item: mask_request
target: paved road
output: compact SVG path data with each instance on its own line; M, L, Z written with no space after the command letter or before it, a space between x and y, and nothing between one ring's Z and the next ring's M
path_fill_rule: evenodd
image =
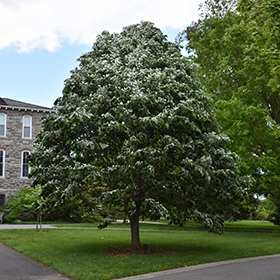
M47 280L69 280L69 278L65 277L53 270L47 267L42 264L37 262L30 258L0 243L0 279L3 280Z
M0 230L3 229L36 229L36 224L0 224ZM48 224L43 224L42 227L42 229L51 228L55 228L52 225ZM40 226L38 228L40 231Z
M273 256L268 256L236 260L219 262L182 268L160 272L153 273L137 276L124 278L120 278L117 280L140 280L144 279L161 280L231 280L280 280L280 255L271 255Z

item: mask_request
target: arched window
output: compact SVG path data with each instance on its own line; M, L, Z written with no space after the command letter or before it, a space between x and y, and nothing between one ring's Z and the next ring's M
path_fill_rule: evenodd
M0 149L0 177L4 177L5 175L5 151L4 149Z
M4 113L0 113L0 136L5 137L6 135L6 114Z
M23 118L23 138L32 138L32 117L28 115L24 115Z
M28 177L28 175L30 171L28 159L28 154L29 156L30 152L31 151L26 150L22 151L22 164L21 164L22 166L21 177Z

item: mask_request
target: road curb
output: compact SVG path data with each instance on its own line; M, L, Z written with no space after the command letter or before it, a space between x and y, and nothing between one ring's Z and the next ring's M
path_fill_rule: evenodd
M174 275L180 273L182 273L195 270L207 268L220 266L224 265L241 263L258 260L273 258L277 258L280 257L280 253L275 255L271 255L263 256L238 259L223 261L216 262L203 264L173 269L145 274L134 276L122 278L114 279L117 280L135 280L148 279L170 275Z

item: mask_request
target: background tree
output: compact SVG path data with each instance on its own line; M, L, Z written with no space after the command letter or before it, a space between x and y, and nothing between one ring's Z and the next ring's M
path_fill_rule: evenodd
M280 89L280 2L277 0L240 0L238 9L242 14L246 14L247 17L248 27L255 41L255 43L259 48L260 52L268 58L268 61L271 66L271 76L269 81L269 85L272 89L274 91L279 93Z
M259 220L267 220L274 216L276 210L276 206L275 205L269 198L267 198L263 200L262 199L258 207L255 211L253 219L254 218L255 218Z
M169 42L164 34L150 22L125 27L120 34L111 34L107 31L98 36L92 50L79 58L80 64L66 81L63 96L56 101L55 106L57 113L46 118L36 141L36 150L30 158L34 168L31 174L35 178L34 184L42 184L42 194L50 205L66 202L73 197L79 197L85 204L95 208L102 203L121 206L130 220L132 247L140 248L139 227L139 217L158 213L176 221L182 221L193 218L203 223L211 232L222 233L222 220L225 213L234 212L236 203L242 198L244 184L249 183L239 177L235 162L235 155L226 149L227 137L220 134L215 117L215 111L208 96L202 90L194 74L194 70L187 58L182 56L178 45Z
M270 19L264 23L268 11L263 13L260 19L253 21L259 8L263 6L267 8L268 2L272 5L277 6L276 1L265 1L267 5L260 5L260 1L241 0L238 4L238 10L233 10L232 6L228 5L229 1L205 1L203 18L198 23L194 23L182 33L189 40L187 48L192 55L192 60L199 65L198 75L206 90L213 97L217 110L217 118L223 130L231 138L230 148L238 154L242 159L240 167L244 174L252 174L256 180L252 193L270 195L280 202L280 147L279 143L280 105L279 89L275 84L275 71L280 67L274 59L274 65L267 46L275 46L276 42L270 44L270 40L276 32L269 29L272 23ZM257 37L263 39L258 41L252 27L263 33ZM251 4L258 5L252 8Z
M224 17L226 13L230 11L234 12L236 8L238 0L205 0L205 2L200 4L199 7L200 14L199 15L202 20L207 19L214 16L215 17L220 17L220 18Z

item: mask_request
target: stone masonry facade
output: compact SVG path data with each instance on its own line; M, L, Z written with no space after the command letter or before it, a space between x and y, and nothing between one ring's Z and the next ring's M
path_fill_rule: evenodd
M0 98L0 195L2 202L8 199L12 195L19 191L20 188L26 187L30 186L32 180L27 177L30 170L28 164L27 156L33 149L33 145L36 135L40 130L42 117L55 111L45 107L44 107L4 98Z

